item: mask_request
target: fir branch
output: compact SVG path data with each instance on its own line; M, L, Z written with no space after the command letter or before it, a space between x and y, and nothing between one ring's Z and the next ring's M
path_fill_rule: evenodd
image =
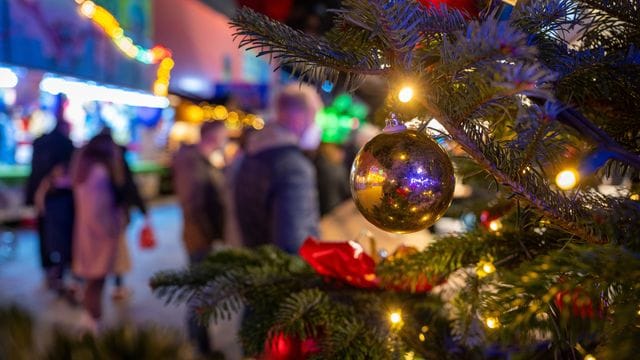
M556 338L552 344L559 349L573 348L577 342L592 336L594 331L602 332L602 328L607 317L620 311L627 314L637 309L640 293L635 286L635 280L640 274L640 264L635 255L618 246L605 245L603 246L573 246L541 256L530 262L524 263L512 271L503 273L493 284L493 290L482 293L484 297L483 303L484 311L500 314L500 320L503 326L501 335L508 341L513 341L528 332L538 329L548 329L550 334ZM636 326L636 317L616 318L616 328L631 331L631 336L637 338L640 334ZM562 311L557 306L559 302L567 303ZM530 334L521 339L527 338L531 341ZM553 330L556 325L561 331Z
M528 231L511 231L498 234L485 231L478 230L473 232L442 237L421 252L402 258L384 262L377 267L376 272L381 278L382 284L392 284L402 282L418 282L424 275L435 283L458 269L470 266L476 266L482 259L493 258L497 262L502 261L502 265L516 264L528 258L527 252L540 255L552 250L561 248L564 244L566 237L555 231L548 231L542 234ZM527 244L527 251L521 247L520 242Z
M334 11L338 16L338 23L347 24L365 30L369 35L369 41L379 40L380 50L387 53L383 55L390 67L408 70L419 64L414 64L413 52L419 44L440 35L463 29L466 24L462 12L444 7L438 8L429 8L415 1L395 1L391 2L384 0L367 1L361 0L347 0L342 3L343 9ZM338 24L338 28L344 27Z
M230 25L236 29L235 36L241 38L240 47L258 51L258 56L268 55L271 60L277 60L280 66L290 66L302 77L317 83L329 79L337 82L340 72L345 74L347 87L359 85L364 75L379 75L387 72L380 61L378 54L373 50L355 53L338 48L323 39L308 35L273 20L248 8L244 8L238 11Z

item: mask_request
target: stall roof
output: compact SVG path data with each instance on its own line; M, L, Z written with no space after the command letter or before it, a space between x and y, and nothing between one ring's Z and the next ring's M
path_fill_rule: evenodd
M215 90L217 84L262 83L268 82L269 68L250 66L252 55L238 48L237 42L233 41L233 30L228 26L229 18L196 0L155 0L154 5L154 37L156 42L171 49L176 64L171 75L170 90L174 93L192 95L206 100L216 95Z

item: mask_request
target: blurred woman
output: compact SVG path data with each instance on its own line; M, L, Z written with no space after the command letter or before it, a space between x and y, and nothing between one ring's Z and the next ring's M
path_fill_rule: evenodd
M126 212L124 203L119 194L125 183L125 172L120 148L116 146L108 135L102 134L93 138L78 154L73 169L73 178L76 215L73 249L73 272L85 280L85 290L83 304L91 318L86 320L91 330L95 331L101 315L101 301L105 278L111 274L123 274L131 267L124 236L126 224Z

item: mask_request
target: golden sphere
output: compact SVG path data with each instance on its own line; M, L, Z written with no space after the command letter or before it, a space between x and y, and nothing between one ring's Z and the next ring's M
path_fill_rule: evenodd
M351 175L351 192L357 207L366 219L381 230L397 233L410 233L425 229L435 223L448 209L452 200L455 184L453 166L445 151L434 141L426 135L413 130L404 130L395 132L387 132L377 135L359 151L352 166Z

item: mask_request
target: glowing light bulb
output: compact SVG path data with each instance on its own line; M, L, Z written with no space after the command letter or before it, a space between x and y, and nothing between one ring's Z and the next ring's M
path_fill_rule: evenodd
M403 86L405 87L402 87L398 94L398 97L401 102L406 103L412 100L412 99L414 95L414 91L412 87L408 86Z
M489 317L485 319L486 326L490 329L494 329L498 327L499 327L500 324L498 319L494 317Z
M494 272L495 270L495 266L491 263L485 263L482 268L485 273L489 274Z
M596 357L590 354L587 354L584 358L584 360L596 360Z
M389 316L390 321L393 325L397 325L401 323L402 321L402 317L400 312L398 311L393 311L395 312L391 312Z
M17 86L18 82L18 78L15 72L8 68L0 68L0 88L13 88Z
M496 232L502 229L502 224L500 220L498 219L494 220L492 220L489 224L489 229L494 232Z
M423 342L427 339L426 338L424 334L422 332L420 335L419 333L419 337L418 335L420 341Z
M91 18L94 16L96 8L95 4L91 1L85 1L80 7L80 12L86 17Z
M565 190L569 190L575 187L578 181L578 174L576 170L572 169L567 169L558 173L555 179L556 184L560 189Z
M635 194L630 195L630 199L634 201L636 201L640 200L640 194L635 193Z

